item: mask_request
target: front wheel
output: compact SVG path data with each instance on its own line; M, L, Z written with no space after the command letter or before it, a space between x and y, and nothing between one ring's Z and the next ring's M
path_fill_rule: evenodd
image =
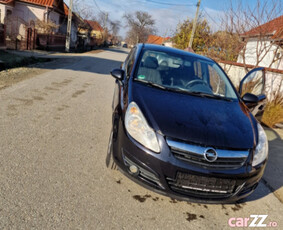
M113 129L111 129L111 133L110 134L108 146L106 158L106 164L107 168L110 168L112 170L116 170L118 169L116 163L114 162L113 155Z

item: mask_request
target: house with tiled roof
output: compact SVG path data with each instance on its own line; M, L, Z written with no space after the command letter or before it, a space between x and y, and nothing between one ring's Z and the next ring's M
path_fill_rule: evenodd
M96 21L88 20L84 20L87 25L89 25L91 29L90 34L90 46L97 46L102 45L103 41L104 42L106 34L104 30L100 24Z
M103 37L103 33L104 31L101 25L96 21L88 20L84 20L86 24L88 24L91 28L91 36L97 38L97 39L101 39Z
M91 40L91 35L92 27L87 23L85 21L79 14L73 11L72 14L72 26L71 43L71 47L76 49L79 50L85 50L89 48ZM67 4L64 3L64 7L66 18L67 18L69 12L69 8ZM63 27L62 27L60 31L64 33L66 33L67 29L67 25ZM76 42L74 42L74 38L76 37Z
M35 48L36 44L36 33L51 33L55 34L59 32L61 24L66 23L66 19L64 11L64 4L63 0L0 0L0 13L1 17L0 19L0 23L5 24L6 30L6 39L7 47L13 49L31 49ZM63 36L60 41L63 45Z
M275 69L279 69L283 70L283 15L252 29L240 35L245 42L245 46L239 55L237 62L242 63L249 65L267 67Z
M168 46L172 47L172 42L170 42L170 39L172 38L168 37L162 37L155 35L149 35L146 43L160 45Z

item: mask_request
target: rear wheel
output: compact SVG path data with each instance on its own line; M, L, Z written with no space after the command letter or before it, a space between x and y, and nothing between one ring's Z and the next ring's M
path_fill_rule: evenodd
M109 168L113 170L117 170L118 168L115 162L114 163L113 154L113 129L111 129L111 133L110 134L108 146L106 158L106 164L107 168Z

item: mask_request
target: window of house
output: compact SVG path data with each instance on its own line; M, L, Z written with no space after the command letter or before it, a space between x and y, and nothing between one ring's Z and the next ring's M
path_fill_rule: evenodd
M7 10L6 13L6 17L9 18L12 14L12 10Z

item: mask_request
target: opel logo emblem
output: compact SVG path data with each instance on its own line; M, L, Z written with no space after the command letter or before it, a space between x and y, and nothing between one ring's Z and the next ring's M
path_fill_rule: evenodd
M213 162L217 160L217 153L215 149L211 148L207 148L206 150L205 148L204 154L204 158L209 162Z

